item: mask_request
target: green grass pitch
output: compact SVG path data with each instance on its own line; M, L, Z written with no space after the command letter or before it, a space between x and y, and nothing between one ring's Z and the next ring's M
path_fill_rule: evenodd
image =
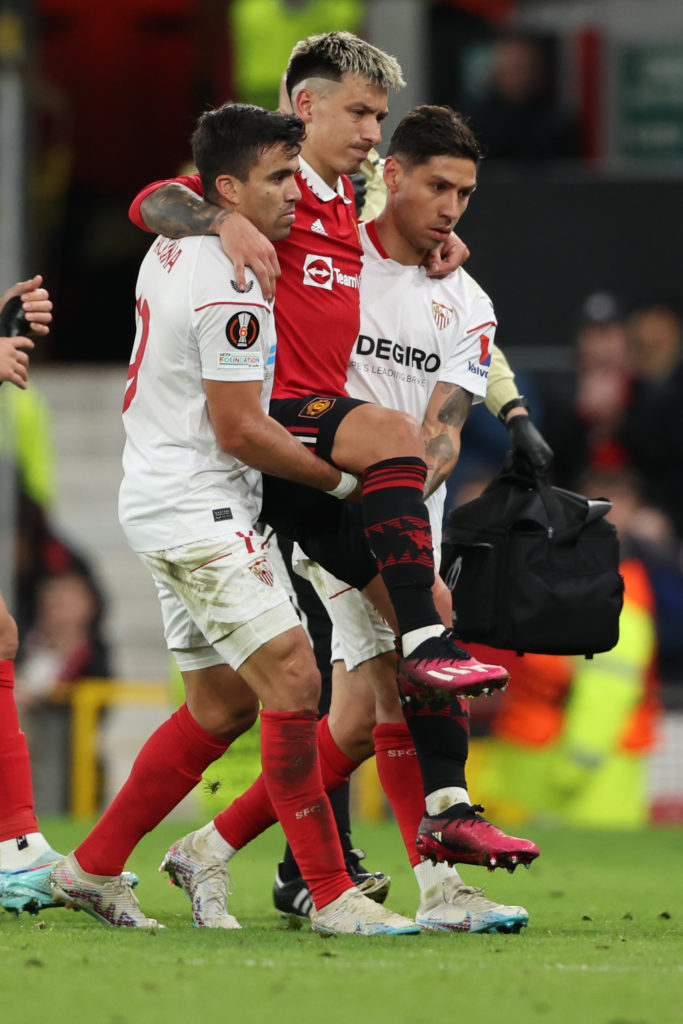
M671 828L634 833L528 829L543 851L531 870L510 874L463 867L467 883L482 885L496 901L524 904L530 912L530 926L518 935L425 934L416 936L320 938L307 929L288 931L272 908L270 887L282 844L280 829L274 829L234 860L231 908L243 925L243 931L219 932L191 928L188 900L155 870L169 844L189 828L166 823L142 843L127 865L141 876L138 892L144 910L168 926L157 934L105 928L81 912L52 909L39 916L0 914L1 1020L21 1024L145 1024L223 1021L232 1024L310 1024L408 1024L433 1021L437 1024L681 1024L683 1017L683 830ZM368 850L367 864L393 875L389 904L400 913L415 914L417 890L394 825L360 825L353 837ZM85 825L65 820L40 822L54 846L67 852L86 833Z

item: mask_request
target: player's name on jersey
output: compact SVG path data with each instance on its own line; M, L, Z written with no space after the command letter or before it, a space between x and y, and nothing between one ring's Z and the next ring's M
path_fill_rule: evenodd
M170 239L160 236L154 245L153 250L165 270L170 273L182 252L181 243L177 240Z

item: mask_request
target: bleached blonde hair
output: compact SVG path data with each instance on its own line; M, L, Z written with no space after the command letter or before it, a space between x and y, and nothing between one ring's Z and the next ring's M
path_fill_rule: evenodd
M286 72L286 86L288 95L292 98L294 90L304 82L320 79L338 83L345 74L354 74L383 89L397 91L405 85L400 66L396 58L349 32L331 32L312 36L298 42L291 53Z

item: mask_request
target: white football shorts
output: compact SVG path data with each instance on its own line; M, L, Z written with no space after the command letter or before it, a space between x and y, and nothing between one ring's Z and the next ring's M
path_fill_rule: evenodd
M343 660L348 671L353 671L362 663L382 653L394 649L394 633L362 593L337 579L315 562L308 559L299 546L295 544L292 557L292 565L297 573L311 582L333 625L331 661Z
M267 541L252 529L217 539L200 541L162 551L138 553L154 577L160 601L166 642L181 670L193 670L227 662L235 671L259 648L285 631L300 625L300 620L266 554Z
M362 663L378 655L394 649L394 633L369 600L359 591L334 577L317 563L308 558L298 544L294 544L292 555L292 566L299 575L309 580L319 597L333 625L331 649L331 661L343 660L347 671L353 671ZM439 567L442 540L441 519L443 507L443 497L432 496L427 503L431 521L435 564Z

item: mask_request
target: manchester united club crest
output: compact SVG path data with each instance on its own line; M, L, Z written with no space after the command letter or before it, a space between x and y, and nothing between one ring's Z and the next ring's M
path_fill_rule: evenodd
M441 331L448 327L452 321L454 314L454 309L438 302L432 300L432 315L437 326Z
M260 558L248 565L249 571L261 582L269 587L273 587L275 582L274 573L270 564L266 558Z
M329 410L335 403L335 399L331 398L316 398L308 402L298 415L304 418L319 418Z
M229 320L226 326L226 337L231 346L238 349L243 350L250 348L256 341L259 335L259 325L258 321L254 315L246 311L242 311L232 316Z

